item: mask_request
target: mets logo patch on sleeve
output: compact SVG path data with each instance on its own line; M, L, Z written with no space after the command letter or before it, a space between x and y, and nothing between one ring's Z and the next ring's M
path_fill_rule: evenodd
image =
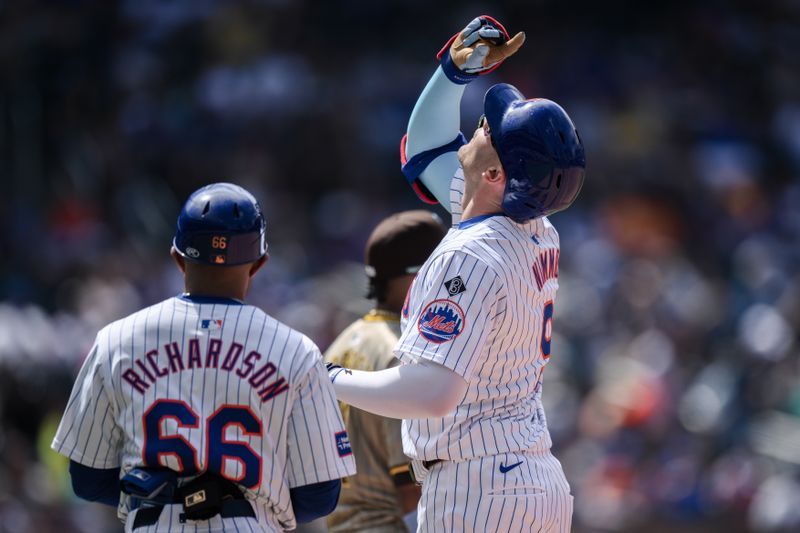
M345 430L341 432L335 433L335 438L338 454L341 458L352 454L352 450L350 444L349 438Z
M438 299L429 303L421 314L418 323L418 329L421 335L427 340L434 343L442 343L450 341L457 337L463 331L465 319L464 311L454 302L444 299Z

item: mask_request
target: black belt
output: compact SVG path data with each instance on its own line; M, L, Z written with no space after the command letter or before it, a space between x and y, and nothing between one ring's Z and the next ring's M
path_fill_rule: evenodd
M228 500L223 502L221 511L219 515L223 518L244 517L256 518L256 515L251 504L247 500L241 499L239 500ZM148 526L156 524L163 510L163 506L159 507L140 508L137 512L133 524L133 529L140 527Z
M422 464L424 468L428 470L433 466L443 461L442 459L435 459L433 460L426 460L422 461Z
M442 459L435 459L431 460L422 460L421 464L425 470L430 470L431 467L443 461ZM422 483L418 482L414 473L414 468L410 463L409 468L409 474L412 482L418 485L422 485Z

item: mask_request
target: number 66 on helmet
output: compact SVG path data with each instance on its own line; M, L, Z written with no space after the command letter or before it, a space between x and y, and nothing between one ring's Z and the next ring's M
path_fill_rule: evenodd
M228 183L216 183L202 188L194 192L185 203L179 215L173 245L176 251L187 260L202 264L234 266L253 262L265 255L267 250L265 236L266 222L261 208L254 196L241 187Z

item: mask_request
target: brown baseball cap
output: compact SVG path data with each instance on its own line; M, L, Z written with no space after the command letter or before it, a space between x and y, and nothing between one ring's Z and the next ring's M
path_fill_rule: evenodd
M365 262L367 274L372 280L387 280L400 275L416 273L446 234L447 230L439 217L434 213L424 210L413 210L396 213L386 218L377 225L368 239L365 250Z

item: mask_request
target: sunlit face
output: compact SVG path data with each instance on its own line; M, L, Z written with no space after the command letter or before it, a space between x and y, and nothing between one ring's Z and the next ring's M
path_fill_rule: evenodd
M458 150L458 156L463 168L470 167L478 154L476 152L482 149L489 149L494 150L491 141L491 133L488 121L484 115L481 115L478 126L469 142Z
M464 202L471 198L479 183L483 172L491 166L499 166L499 159L492 143L490 126L484 114L479 119L478 125L471 139L458 150L458 157L464 172L465 180Z

